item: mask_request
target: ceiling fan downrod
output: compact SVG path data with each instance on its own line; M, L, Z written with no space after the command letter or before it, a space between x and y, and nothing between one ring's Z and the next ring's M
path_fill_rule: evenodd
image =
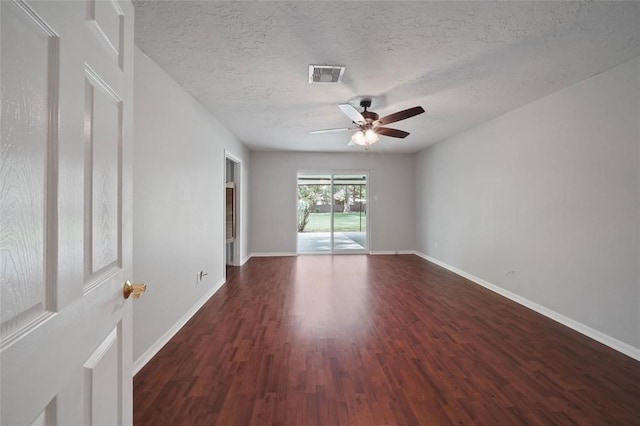
M371 124L375 121L378 120L379 116L377 113L368 111L368 107L369 109L371 105L371 100L369 99L364 99L360 101L360 105L364 110L361 114L363 118L364 118L366 122L365 124L366 128L371 128Z

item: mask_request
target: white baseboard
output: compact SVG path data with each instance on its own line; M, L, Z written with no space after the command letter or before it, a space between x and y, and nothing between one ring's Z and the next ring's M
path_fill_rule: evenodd
M243 262L243 264L251 258L254 257L278 257L297 256L301 254L293 252L259 252L257 253L251 253ZM415 250L376 250L378 251L362 252L357 252L353 254L359 254L382 255L399 255L416 254ZM336 254L329 251L325 252L317 252L301 253L304 255L308 254L311 255L316 255L320 254L327 255ZM344 251L339 254L350 254L352 253Z
M484 280L459 269L446 263L417 251L413 253L422 258L446 269L471 281L526 307L562 324L609 347L630 357L640 361L640 349L632 346L617 339L583 324L527 299Z
M299 253L291 252L260 252L256 253L251 253L248 258L255 257L284 257L297 256L298 254Z
M398 250L397 253L399 255L414 255L416 253L415 250Z
M369 253L372 255L400 255L415 254L415 250L376 250Z
M162 348L191 318L222 286L225 282L225 278L223 278L213 287L187 312L149 348L133 363L133 377L159 352Z
M250 258L251 260L252 255L250 254L243 259L242 260L240 265L238 266L241 266L245 264Z

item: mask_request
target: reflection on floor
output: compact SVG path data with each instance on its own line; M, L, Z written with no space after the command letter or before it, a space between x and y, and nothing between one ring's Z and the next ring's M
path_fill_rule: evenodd
M298 233L298 252L301 253L331 251L331 232L305 232L303 233ZM334 235L334 250L365 250L366 246L366 232L336 232Z

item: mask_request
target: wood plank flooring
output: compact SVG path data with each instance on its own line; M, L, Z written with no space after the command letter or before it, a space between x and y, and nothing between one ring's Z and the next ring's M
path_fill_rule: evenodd
M545 424L640 424L640 363L563 326L414 255L389 256L348 255L253 258L242 267L228 269L227 283L134 378L134 420L136 425L334 425Z

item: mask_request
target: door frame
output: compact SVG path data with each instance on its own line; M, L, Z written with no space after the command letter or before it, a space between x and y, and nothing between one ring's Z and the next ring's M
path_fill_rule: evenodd
M222 218L222 238L223 250L222 269L226 281L226 268L227 264L234 266L241 266L242 264L242 206L242 160L231 152L225 149L223 161L223 192L222 196L223 198L222 209L223 213ZM235 198L236 220L236 235L233 247L233 263L227 263L226 221L226 169L227 159L235 163L234 169L233 180L235 184Z
M311 255L324 254L370 254L370 241L371 237L370 224L370 215L371 215L369 199L370 189L370 170L366 169L309 169L297 170L296 176L295 195L295 211L296 223L294 229L296 233L296 253L299 255L313 254ZM330 242L331 249L327 251L299 252L298 247L297 214L298 214L298 177L306 175L326 175L330 176L330 191L332 198L330 205ZM366 216L366 229L365 248L361 250L336 250L334 246L334 205L333 201L334 179L335 175L362 175L366 176L367 207Z

